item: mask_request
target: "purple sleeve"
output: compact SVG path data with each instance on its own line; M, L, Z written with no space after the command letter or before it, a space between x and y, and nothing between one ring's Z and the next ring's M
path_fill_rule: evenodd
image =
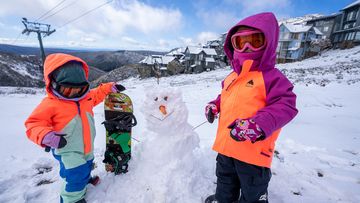
M212 103L216 105L218 110L218 112L220 112L220 108L221 98L221 94L219 94L217 98L215 100L208 102L211 103ZM224 86L225 78L221 83L221 87L223 90ZM228 76L232 73L233 72L231 72Z
M265 84L266 92L266 106L258 111L253 118L257 124L261 127L265 134L267 136L271 135L274 131L284 126L294 118L298 112L296 108L296 96L293 92L293 86L291 83L278 69L275 68L268 71L263 72L263 76Z
M211 103L215 104L218 110L218 112L220 112L220 108L221 98L221 94L219 94L216 99L209 102L210 103ZM221 83L221 86L223 89L224 85L224 79Z
M221 94L219 94L217 98L215 100L208 102L211 103L215 104L218 110L218 112L220 112L220 108L221 98Z

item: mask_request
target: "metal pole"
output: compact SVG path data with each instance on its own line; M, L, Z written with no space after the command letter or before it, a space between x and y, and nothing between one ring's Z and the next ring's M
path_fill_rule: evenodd
M45 53L42 41L41 33L39 32L37 32L39 42L40 46L40 53L42 61L42 65L44 64L45 58Z

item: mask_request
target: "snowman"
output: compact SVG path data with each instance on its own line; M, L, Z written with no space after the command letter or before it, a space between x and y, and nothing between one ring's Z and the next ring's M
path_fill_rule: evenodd
M142 109L146 122L146 131L151 132L149 138L151 143L159 149L157 151L160 156L179 159L192 154L199 146L199 138L196 132L194 132L193 127L187 122L188 116L188 110L182 98L181 92L177 89L168 88L166 89L156 89L147 93Z
M187 122L188 116L188 111L184 102L180 90L167 88L165 89L157 89L147 92L145 100L141 110L146 121L146 128L144 132L147 138L139 145L139 158L137 166L136 173L142 174L142 180L138 183L146 187L143 191L147 191L145 199L149 202L197 202L200 200L195 198L194 190L198 192L199 184L201 180L201 170L199 166L200 155L199 144L199 138L196 132L194 132L193 127Z

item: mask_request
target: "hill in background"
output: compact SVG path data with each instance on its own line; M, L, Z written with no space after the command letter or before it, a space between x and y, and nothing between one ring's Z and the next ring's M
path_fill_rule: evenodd
M40 87L44 85L40 65L41 65L40 56L40 49L33 47L26 47L0 44L0 86L32 87ZM143 59L147 54L163 54L162 52L146 51L134 51L120 50L118 51L80 50L53 48L46 48L45 50L46 54L59 53L64 53L71 54L80 58L81 58L88 63L90 69L89 80L93 81L99 78L105 74L115 69L120 69L115 72L121 72L123 76L129 75L133 76L137 74L132 70L128 75L127 71L129 66L133 66Z

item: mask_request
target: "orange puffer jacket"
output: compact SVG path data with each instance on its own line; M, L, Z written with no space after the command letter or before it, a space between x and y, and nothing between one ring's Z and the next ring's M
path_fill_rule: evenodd
M31 114L25 123L27 137L37 144L42 146L42 140L46 134L52 131L65 133L68 142L64 149L59 150L58 152L76 152L84 154L90 154L93 150L93 141L95 137L95 130L93 114L92 108L103 101L107 94L111 92L111 89L114 83L108 83L102 84L98 87L89 91L83 98L77 101L62 99L55 96L50 87L50 74L59 67L70 61L77 61L82 63L87 79L88 77L88 66L82 59L66 54L52 54L47 57L44 66L44 76L47 95Z

